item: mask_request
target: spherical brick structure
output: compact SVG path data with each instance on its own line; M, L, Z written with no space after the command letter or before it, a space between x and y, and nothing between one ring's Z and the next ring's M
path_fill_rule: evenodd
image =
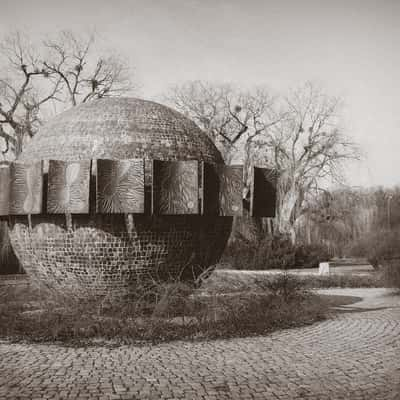
M134 215L132 226L128 230L126 216L118 214L100 215L92 211L88 215L72 215L72 225L67 229L65 215L33 214L29 223L27 216L13 216L9 217L11 244L27 274L53 288L64 291L73 288L93 288L98 291L117 291L132 288L138 279L177 277L185 276L192 278L201 270L217 262L231 233L232 217L205 217L197 215L158 216L146 215ZM130 98L109 98L97 100L77 106L59 115L42 127L20 156L19 161L57 160L70 161L94 159L115 159L145 158L145 185L151 182L151 159L168 160L195 160L218 163L223 163L221 155L209 138L191 121L179 113L165 106L153 102ZM91 200L95 197L91 187Z

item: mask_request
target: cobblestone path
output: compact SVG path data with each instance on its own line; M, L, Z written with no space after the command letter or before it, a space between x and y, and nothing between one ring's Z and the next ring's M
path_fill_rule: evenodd
M383 289L340 289L323 291L321 293L355 296L363 298L361 302L342 307L344 311L337 318L303 328L282 331L264 337L192 343L188 342L178 342L150 347L125 346L112 349L104 347L68 348L56 345L14 344L0 341L0 399L216 399L342 399L359 400L400 399L400 298Z

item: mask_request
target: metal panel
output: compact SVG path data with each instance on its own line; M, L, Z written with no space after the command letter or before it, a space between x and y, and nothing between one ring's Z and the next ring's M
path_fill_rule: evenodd
M256 217L275 217L276 212L277 194L277 183L278 175L276 170L264 168L253 167L253 174L251 182L252 184L251 188L250 211L250 215Z
M153 160L153 175L152 198L152 209L154 214L167 215L192 214L198 214L199 210L198 167L198 161L165 161Z
M10 166L8 165L1 165L0 168L0 216L7 216L9 213L9 208L10 186Z
M89 194L91 167L91 160L75 162L70 162L51 160L49 162L48 183L47 212L51 214L69 213L72 214L87 214L89 211Z
M11 187L10 188L10 207L9 212L14 215L37 214L42 213L42 201L43 179L43 166L41 161L35 163L27 164L16 162L11 163L10 172Z
M97 212L102 213L144 213L144 159L131 159L129 160L97 160Z
M221 164L213 164L203 163L203 205L202 214L207 215L234 216L241 216L243 211L243 166L228 166Z
M217 165L202 162L202 185L201 183L202 191L202 204L201 215L219 215L220 182Z

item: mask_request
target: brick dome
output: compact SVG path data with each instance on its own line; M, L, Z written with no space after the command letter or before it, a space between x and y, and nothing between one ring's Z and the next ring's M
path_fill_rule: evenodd
M46 160L46 159L71 160L105 158L115 159L138 158L148 158L177 160L194 159L215 162L222 162L222 157L210 139L190 120L173 109L157 103L134 98L104 98L82 104L60 114L43 126L23 152L19 159L23 161Z
M64 215L32 215L30 226L26 216L10 216L10 236L13 249L30 278L40 281L53 289L64 291L79 288L85 290L92 288L100 292L130 290L138 280L157 277L161 278L186 276L192 279L202 270L217 262L221 255L229 236L232 224L232 217L205 217L197 215L160 216L134 215L133 231L128 232L124 215L115 214L103 215L90 213L86 215L72 215L72 227L67 228ZM60 114L44 125L27 146L19 158L20 161L55 160L70 161L96 159L120 159L137 158L167 160L195 160L219 163L223 162L221 155L210 139L192 121L172 109L154 102L131 98L104 98L80 105ZM146 182L151 177L150 162L145 164Z

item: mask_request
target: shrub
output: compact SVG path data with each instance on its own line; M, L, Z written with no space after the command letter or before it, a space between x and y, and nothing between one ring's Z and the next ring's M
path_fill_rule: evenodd
M400 243L399 236L399 232L383 230L368 233L348 246L347 252L350 256L357 257L366 257L373 267L377 269L384 258L390 258L397 255L400 255L400 249L396 249Z
M284 269L294 267L294 258L295 254L294 249L289 240L281 237L268 237L258 241L250 241L243 238L237 240L227 246L221 261L230 264L234 269L245 270L276 269Z
M383 231L369 233L353 244L349 249L350 254L354 256L365 256L375 269L382 269L383 271L385 286L400 288L400 230L381 230Z
M327 247L321 244L309 244L311 245L303 244L299 244L295 250L295 263L297 267L308 268L317 268L320 262L329 260L332 256L329 251Z
M268 281L266 286L277 296L281 296L286 301L288 301L300 297L304 293L303 288L301 281L294 276L288 273L284 273L282 274L278 274Z
M394 258L390 259L385 259L382 261L383 267L383 271L382 271L384 279L385 285L386 287L399 288L400 290L400 258Z
M298 268L314 268L318 266L319 262L328 260L330 255L326 247L322 245L307 245L301 244L294 246L289 239L279 236L265 238L259 241L251 241L243 239L237 240L230 244L225 251L222 261L231 265L233 269L246 270L283 269Z

